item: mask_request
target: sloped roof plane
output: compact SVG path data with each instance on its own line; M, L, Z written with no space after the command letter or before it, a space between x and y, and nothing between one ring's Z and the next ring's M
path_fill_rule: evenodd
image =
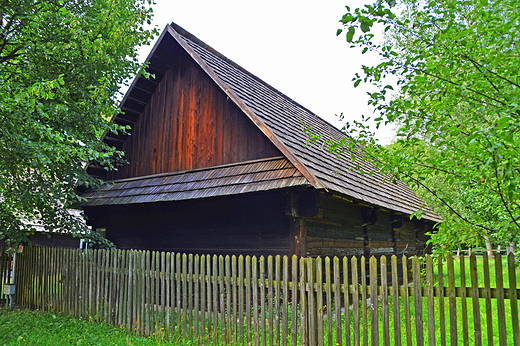
M362 174L356 170L349 153L338 158L317 144L307 145L307 136L303 130L303 125L310 126L315 134L323 135L325 139L341 140L346 135L307 109L250 73L174 23L166 27L147 59L149 63L148 71L155 74L158 81L169 65L156 52L160 51L164 54L175 54L175 47L181 46L193 59L282 153L290 163L299 173L300 178L291 180L289 186L310 184L316 188L339 192L353 199L394 211L409 214L413 213L422 208L424 218L437 222L443 220L417 196L407 185L400 181L395 184L388 181L383 183L384 177L375 171L372 175ZM124 124L139 115L154 89L154 82L138 77L133 83L122 102L122 108L126 113L115 116L115 121ZM369 172L372 168L368 162L364 162L358 157L365 172ZM114 137L108 134L104 141L110 144L116 144ZM97 200L85 203L93 205L110 203ZM156 197L147 197L147 201L158 201L162 198ZM275 188L275 185L263 184L263 189ZM86 193L85 198L93 197L92 193ZM278 188L286 185L277 184ZM109 192L110 188L105 190L105 194ZM257 168L249 167L253 171Z

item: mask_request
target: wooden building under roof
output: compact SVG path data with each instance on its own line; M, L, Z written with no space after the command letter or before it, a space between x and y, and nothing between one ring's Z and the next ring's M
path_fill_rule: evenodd
M377 173L363 175L355 170L349 154L339 158L316 145L307 146L302 124L310 125L316 134L323 134L325 138L342 139L343 133L305 108L231 61L174 23L166 27L147 59L149 72L155 75L155 79L136 78L122 101L122 112L113 118L116 123L132 126L131 136L107 134L103 141L125 151L129 163L117 171L107 172L101 167L90 166L87 172L112 183L97 191L85 191L83 207L92 228L106 230L106 237L120 247L195 253L224 254L295 254L300 256L345 255L417 254L425 251L427 232L442 219L403 183L383 183L383 177ZM423 208L423 219L411 221L409 215ZM363 163L365 172L371 171L367 163Z

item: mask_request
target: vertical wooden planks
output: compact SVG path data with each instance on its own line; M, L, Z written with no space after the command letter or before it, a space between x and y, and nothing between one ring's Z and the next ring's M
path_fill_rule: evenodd
M514 253L510 253L507 257L508 272L509 284L509 296L511 307L511 318L513 333L513 337L514 345L516 346L520 345L520 333L518 311L518 296L516 280L516 270Z
M371 345L375 346L379 345L379 329L378 302L378 281L377 264L377 260L373 255L369 260L370 286L370 300L371 330Z
M274 333L276 336L276 345L279 346L281 337L280 328L280 303L281 299L280 292L281 286L280 288L281 280L281 259L278 254L275 258L275 279L274 283L275 295L275 314L274 318L275 320Z
M497 304L497 318L498 322L499 342L500 346L504 346L507 345L507 336L505 315L504 292L503 280L502 257L499 251L495 255L495 270L496 282Z

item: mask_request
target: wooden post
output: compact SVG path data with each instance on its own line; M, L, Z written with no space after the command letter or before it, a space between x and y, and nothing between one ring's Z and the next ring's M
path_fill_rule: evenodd
M286 216L290 218L290 253L295 255L299 257L306 257L307 253L306 238L306 229L303 220L300 218L298 198L297 194L291 191L288 195L286 206Z

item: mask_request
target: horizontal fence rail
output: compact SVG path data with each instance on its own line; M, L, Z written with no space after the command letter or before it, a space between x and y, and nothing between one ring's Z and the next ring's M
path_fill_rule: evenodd
M318 258L234 256L230 257L127 250L81 250L46 248L26 248L20 256L15 297L17 304L24 307L69 313L82 318L92 318L147 335L165 331L179 333L202 343L230 344L277 345L443 345L520 344L517 282L520 272L516 269L513 254L504 259L498 254L490 260L485 253L482 257L412 258L378 258Z

